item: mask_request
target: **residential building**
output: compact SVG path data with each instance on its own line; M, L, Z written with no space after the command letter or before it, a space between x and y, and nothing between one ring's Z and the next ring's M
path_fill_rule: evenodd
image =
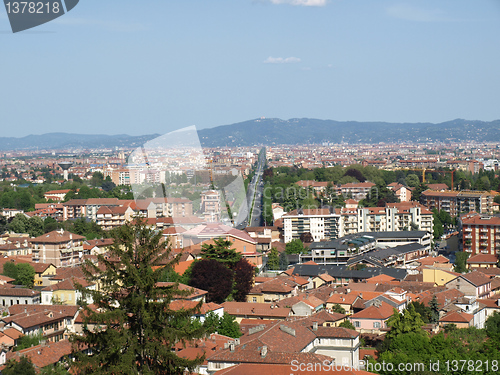
M363 182L361 183L348 183L341 185L338 189L338 193L343 195L345 197L350 197L359 200L365 199L370 192L371 188L376 186L376 184L369 182Z
M408 253L418 250L420 252L414 256L407 255L404 260L406 262L424 255L430 250L432 237L430 233L426 231L389 231L385 232L363 232L356 234L348 235L341 238L329 241L314 242L309 245L310 253L300 255L300 263L312 261L318 264L343 265L347 264L350 259L372 251L379 247L394 247L398 246L416 244L421 245L412 249ZM405 251L395 251L394 254L399 253L407 253L406 249L400 248ZM373 265L382 265L382 263L377 263Z
M64 189L60 190L54 190L48 191L44 193L44 196L47 201L51 200L54 202L59 202L63 201L67 193L68 194L71 190L69 189Z
M316 209L301 209L292 211L282 216L284 232L284 240L286 244L294 239L299 239L302 234L310 233L315 241L320 241L326 239L333 239L341 236L340 227L340 216L328 208Z
M323 326L323 320L316 314L309 317L290 321L284 321L276 322L270 325L262 325L249 329L247 333L238 339L226 349L208 357L208 371L230 367L242 363L282 363L286 361L290 367L291 361L296 360L305 363L315 363L313 355L320 356L329 363L350 367L359 365L359 332L340 327Z
M40 292L30 289L20 288L4 287L0 287L0 307L6 307L16 305L24 305L41 304L41 296Z
M95 218L96 223L104 230L110 230L124 225L128 222L132 220L133 216L135 215L135 211L129 206L106 206L108 205L99 207L96 213Z
M498 255L494 254L476 254L469 257L466 262L467 264L467 268L470 269L480 268L483 269L492 268L496 268L499 261Z
M201 200L200 209L204 217L205 221L210 223L217 222L221 220L221 209L222 211L221 202L221 198L219 192L215 190L206 191L201 193Z
M390 184L387 187L394 192L395 196L401 201L399 202L406 202L411 201L411 189L408 187L399 183L395 182Z
M452 280L445 284L446 288L451 289L456 289L461 292L464 293L465 297L485 298L489 298L491 295L491 279L480 271L474 271L469 273L461 275Z
M377 300L370 306L350 316L349 319L359 333L373 333L380 334L382 329L387 328L387 320L394 314L394 307L385 302Z
M222 238L231 242L231 247L233 248L250 262L255 265L260 267L262 264L262 254L257 252L256 247L257 242L244 231L230 227L220 223L209 223L205 225L199 225L180 234L182 237L182 242L184 247L195 246L200 247L202 243L205 244L212 244L214 239Z
M489 192L481 191L439 191L427 190L421 193L421 203L430 210L443 210L447 212L452 216L456 216L463 212L467 213L472 211L485 214L490 214L494 211L492 207L493 201L493 197Z
M69 334L74 331L74 321L79 311L79 306L56 306L39 305L35 306L15 306L9 309L10 315L0 319L5 323L5 327L15 328L25 335L34 335L41 333L44 340L51 342L57 342L61 340L69 338Z
M82 263L84 254L83 245L84 237L61 229L47 233L41 236L32 239L32 256L33 262L50 263L57 267L72 266Z
M284 320L291 315L291 308L280 307L273 303L236 302L225 302L221 305L224 307L224 311L235 318L238 323L243 319L277 320Z
M88 283L84 278L69 278L55 284L44 287L41 292L42 303L47 304L67 305L76 306L82 298L82 294L78 289L78 285L89 290L95 290L96 286ZM87 296L86 303L92 304L93 300Z
M463 251L470 253L471 255L480 254L484 254L495 255L500 254L500 217L486 215L482 215L475 212L463 215L459 218L459 225L461 241L459 244Z

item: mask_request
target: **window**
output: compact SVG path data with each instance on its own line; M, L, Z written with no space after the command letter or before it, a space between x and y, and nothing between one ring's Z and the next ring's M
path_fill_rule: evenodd
M355 321L354 324L355 327L358 328L360 327L360 322L359 321Z
M381 326L380 322L374 322L373 325L374 328L380 328Z
M257 298L255 297L253 297L252 300L252 302L257 302Z

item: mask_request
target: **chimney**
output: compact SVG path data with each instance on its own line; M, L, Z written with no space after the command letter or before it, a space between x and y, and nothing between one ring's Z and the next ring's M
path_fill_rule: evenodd
M362 300L363 298L363 296L361 292L359 295L359 296Z
M261 357L264 358L266 357L267 353L267 346L264 345L261 349Z
M313 322L313 331L317 331L318 329L318 322Z
M4 331L5 323L4 322L0 322L0 332L3 332Z

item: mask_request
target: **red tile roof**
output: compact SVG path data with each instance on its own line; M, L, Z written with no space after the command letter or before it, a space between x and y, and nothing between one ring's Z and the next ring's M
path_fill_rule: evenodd
M373 305L370 306L361 311L350 316L350 319L372 319L383 320L387 319L394 314L394 308L390 305L382 301L380 307Z
M49 243L53 244L62 243L66 243L72 240L84 240L85 237L66 231L60 231L56 230L51 232L50 232L32 239L32 243Z
M289 308L279 307L274 304L262 303L236 302L223 302L224 311L231 315L236 316L259 317L268 318L281 318L283 319L289 316L291 309Z
M72 344L67 340L62 340L56 343L49 343L45 345L40 345L15 352L7 352L7 360L13 359L18 361L23 356L28 357L37 368L42 368L56 363L64 357L71 354L72 350Z

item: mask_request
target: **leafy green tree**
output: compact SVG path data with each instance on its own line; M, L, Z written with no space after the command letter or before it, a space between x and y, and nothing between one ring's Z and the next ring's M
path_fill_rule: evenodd
M109 192L113 190L116 186L116 184L111 180L110 176L107 176L105 180L104 180L102 184L102 188L105 192Z
M34 217L29 218L26 225L26 230L28 234L32 237L36 237L40 236L44 234L44 220L41 218L37 216L32 216Z
M338 304L336 304L332 307L332 311L336 313L345 314L346 312L344 308Z
M59 228L58 222L52 217L46 217L43 223L44 227L43 229L44 233L47 233L55 230Z
M204 326L207 331L207 333L211 333L218 332L219 326L219 316L212 311L209 311L205 316Z
M15 284L19 285L23 285L29 288L33 287L34 283L35 270L34 267L27 263L20 263L16 266L17 268L17 276L15 282Z
M467 272L467 267L466 262L469 256L469 253L465 252L456 252L455 255L455 259L454 268L455 272L462 273Z
M231 242L222 238L218 238L213 240L214 244L202 244L201 255L203 259L213 259L222 263L232 269L240 261L242 257L240 253L236 252L236 250L231 248L232 244Z
M414 301L410 303L414 307L416 312L419 313L424 323L429 323L430 321L432 312L430 308L422 303L423 302Z
M17 269L18 271L16 264L12 262L6 262L3 266L3 272L2 274L9 277L13 279L17 279Z
M489 316L486 320L485 325L485 329L487 334L490 338L495 340L500 343L500 314L496 311L494 311L492 315Z
M161 287L157 284L163 271L163 267L172 267L179 262L179 255L170 260L171 247L163 241L162 233L149 228L142 219L138 218L133 223L129 223L119 228L115 233L114 242L109 251L109 257L98 256L99 267L88 260L83 268L87 281L100 284L99 290L89 290L79 285L78 289L82 294L83 334L72 336L75 374L183 374L187 369L192 370L203 361L203 357L198 357L192 360L177 356L173 348L176 344L203 337L206 333L204 326L191 324L191 316L200 311L201 302L193 309L170 310L169 306L172 300L186 295L190 292L179 291L178 284ZM85 302L88 297L92 298L95 308L90 308ZM81 352L82 347L88 347L91 351L91 355ZM180 328L173 325L177 321L183 321L184 325ZM91 328L90 324L95 324L95 328Z
M391 329L386 335L386 338L390 340L399 335L405 333L414 332L420 334L424 333L422 328L425 324L420 315L415 309L414 305L410 304L407 309L406 309L401 313L395 309L393 315L388 319L387 324Z
M4 369L2 371L2 375L36 375L36 371L34 366L30 359L24 356L18 361L12 359L7 362Z
M411 200L419 202L421 197L421 193L429 188L428 187L426 184L422 183L421 184L415 187L412 191L412 195Z
M441 237L444 233L444 229L438 213L437 210L434 210L433 213L433 235L436 240L441 238Z
M235 317L228 314L228 313L224 312L223 316L220 318L217 332L222 335L234 338L238 338L242 335L239 324L236 321Z
M60 363L55 363L57 364L47 366L43 368L42 369L40 373L42 375L68 375L70 374L64 365Z
M416 187L420 185L420 180L418 176L414 174L410 174L406 177L405 181L407 186L412 187Z
M9 230L15 233L27 233L28 219L24 214L19 213L15 215L15 216L12 220L9 225Z
M439 319L439 304L435 295L434 295L430 302L429 303L430 313L430 317L429 321L434 324L438 323Z
M306 253L307 251L304 247L303 242L299 239L293 239L293 240L287 243L285 248L287 253L290 254L297 254Z
M276 270L280 269L279 264L280 256L277 249L273 247L269 253L267 261L267 268L270 270Z
M287 270L287 269L289 265L288 257L285 251L279 254L279 269L282 270Z
M102 186L102 185L104 181L104 176L101 172L95 171L97 172L94 172L91 179L90 180L90 185L94 187L97 187Z
M8 227L7 221L6 217L0 214L0 235L3 234L7 231Z
M17 351L32 347L33 346L39 345L42 339L42 335L43 334L39 333L35 335L30 334L22 336L17 340L17 344L15 348L15 351Z
M353 324L348 320L346 320L342 322L339 325L339 327L341 327L349 329L355 330L355 328Z

